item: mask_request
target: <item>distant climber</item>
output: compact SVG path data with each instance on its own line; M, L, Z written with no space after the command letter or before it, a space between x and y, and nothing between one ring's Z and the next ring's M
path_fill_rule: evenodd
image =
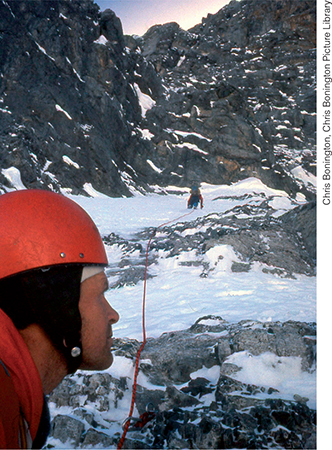
M187 204L187 206L190 210L192 208L197 209L199 202L202 209L203 207L203 198L202 196L199 188L195 186L193 186L190 193L191 194Z

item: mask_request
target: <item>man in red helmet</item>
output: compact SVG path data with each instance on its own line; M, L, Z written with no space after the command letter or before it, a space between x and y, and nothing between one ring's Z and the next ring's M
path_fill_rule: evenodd
M62 380L67 374L75 372L78 368L86 370L104 370L112 364L112 327L119 319L117 312L109 305L104 295L109 286L103 269L107 264L106 253L97 228L86 212L76 203L61 195L39 190L23 190L0 196L0 448L41 448L45 443L49 429L49 413L45 398Z

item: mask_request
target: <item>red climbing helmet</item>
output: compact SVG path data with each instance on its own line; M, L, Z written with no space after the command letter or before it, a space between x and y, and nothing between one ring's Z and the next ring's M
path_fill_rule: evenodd
M73 201L63 195L41 190L22 190L0 195L0 279L28 270L62 264L96 264L107 265L108 261L102 240L96 226L86 211Z

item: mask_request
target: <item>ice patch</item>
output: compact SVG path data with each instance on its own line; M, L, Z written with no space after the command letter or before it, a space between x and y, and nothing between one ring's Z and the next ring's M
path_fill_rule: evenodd
M142 117L145 118L147 111L154 107L156 103L149 95L143 93L140 89L137 83L134 83L134 88L137 94L140 106L141 107Z
M151 160L147 159L147 163L152 167L152 169L158 173L162 173L162 169L158 168Z
M296 394L309 399L308 407L316 408L316 373L310 373L301 370L301 357L280 357L272 353L268 352L255 356L246 351L234 353L225 360L226 363L234 364L241 369L237 372L233 373L231 377L241 382L258 386L262 386L267 388L271 387L278 390L275 397L290 400L294 400L294 395ZM269 398L273 397L269 394Z
M72 118L60 105L56 104L55 107L57 111L61 112L70 120L72 120Z
M172 133L173 133L182 137L184 137L193 136L206 141L211 142L212 140L198 133L194 132L185 132L178 130L176 130L166 129L167 132Z
M191 380L196 379L201 377L206 379L210 381L212 383L216 385L220 376L220 367L219 365L215 365L210 368L203 367L203 368L191 373L190 376Z
M104 35L101 35L98 39L94 41L95 44L104 45L105 45L109 42L108 41Z
M181 148L187 148L196 152L203 153L201 154L208 155L208 154L209 153L199 148L197 145L186 142L185 142L181 144L176 144L176 147Z
M239 262L239 259L235 253L232 247L228 245L217 245L212 248L205 253L205 259L210 265L213 269L217 269L217 272L231 271L231 269L233 262Z
M107 196L94 189L91 183L85 183L83 187L83 188L91 197L96 198L108 198Z
M80 168L79 164L78 164L70 159L68 156L64 155L63 154L62 158L65 163L74 167L77 169L79 169Z
M277 214L273 214L273 216L277 216L286 212L296 207L297 205L293 203L291 199L287 197L281 197L277 196L268 202L270 207L271 207L276 210L277 210Z
M307 171L300 166L298 166L291 170L291 172L295 178L301 181L307 186L311 185L315 187L317 186L316 176Z
M20 171L16 168L15 167L11 167L7 169L2 169L1 172L5 177L11 184L14 189L21 190L26 189L21 179L21 175Z
M148 129L142 129L144 130L140 130L142 134L143 139L150 140L154 137L154 133L153 135Z
M47 57L53 61L55 61L55 59L49 55L47 54L46 50L42 47L35 41L36 44L40 51L46 55Z

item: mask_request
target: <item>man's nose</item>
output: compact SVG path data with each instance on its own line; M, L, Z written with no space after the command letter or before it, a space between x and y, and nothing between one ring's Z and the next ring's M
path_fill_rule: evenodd
M111 305L107 302L108 306L108 316L110 320L111 323L114 324L118 322L120 318L120 317L118 313L115 309L113 309ZM106 298L105 301L107 301Z

